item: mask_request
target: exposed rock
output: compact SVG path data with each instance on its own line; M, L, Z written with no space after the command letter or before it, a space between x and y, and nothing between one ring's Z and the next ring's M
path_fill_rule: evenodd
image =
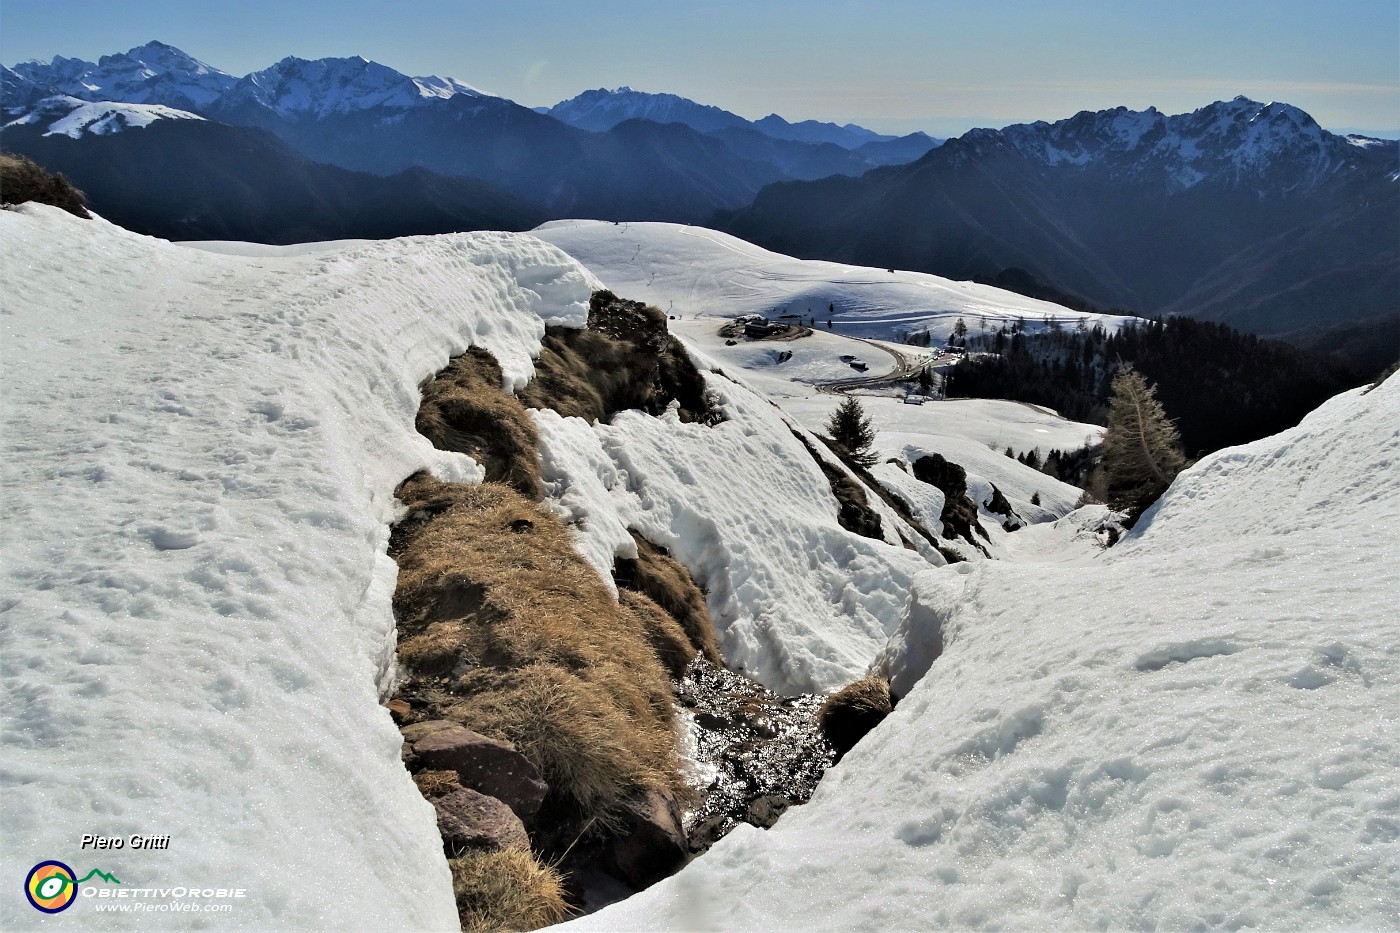
M967 495L966 470L961 466L947 460L936 452L921 457L912 464L914 478L939 488L944 494L945 500L941 518L944 536L949 539L960 537L979 549L985 556L990 556L982 545L974 537L974 531L987 539L987 533L978 520L977 506Z
M613 846L612 855L617 876L640 890L675 872L689 856L679 805L673 797L650 790L638 804L634 813L630 817L628 829Z
M464 850L479 849L494 851L508 849L529 850L530 844L527 832L519 817L501 800L464 788L431 800L437 812L437 820L446 853L453 858Z
M390 713L392 718L396 725L402 725L412 716L412 710L408 703L401 699L395 699L388 701L385 705Z
M406 742L412 744L436 732L451 729L458 729L462 727L458 724L447 720L430 720L402 727L400 731L403 735Z
M539 810L548 789L535 766L510 743L487 737L452 723L450 728L438 729L413 742L413 755L418 765L425 769L456 771L461 785L501 800L523 819L528 820Z
M982 505L989 513L1002 514L1006 519L1003 523L1004 531L1011 532L1023 527L1025 523L1012 507L1004 495L995 485L991 483L991 497Z

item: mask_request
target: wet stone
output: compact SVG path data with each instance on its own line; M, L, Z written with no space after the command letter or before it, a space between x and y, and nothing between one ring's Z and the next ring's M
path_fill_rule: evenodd
M715 666L698 656L675 684L678 701L692 715L695 758L700 767L715 774L695 808L683 816L691 854L703 852L743 821L766 829L789 807L807 802L835 755L817 727L816 716L825 697L815 695L781 697L742 675Z

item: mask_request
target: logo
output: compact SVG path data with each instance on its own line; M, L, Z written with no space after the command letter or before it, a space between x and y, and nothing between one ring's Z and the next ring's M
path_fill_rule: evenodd
M48 860L35 865L28 874L25 881L25 893L30 904L39 911L52 914L60 912L71 906L77 896L78 886L95 875L110 883L121 884L119 880L110 874L94 869L81 879L77 878L75 872L64 863L54 860Z

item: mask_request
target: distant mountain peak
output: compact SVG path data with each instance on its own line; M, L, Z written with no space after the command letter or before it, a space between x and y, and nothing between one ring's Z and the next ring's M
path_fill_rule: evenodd
M310 60L289 56L266 69L251 74L240 80L227 96L226 105L252 104L264 107L284 117L323 117L378 108L404 110L429 101L450 99L458 96L483 97L488 95L455 79L435 75L413 78L384 65L357 55Z
M1307 112L1284 102L1262 103L1242 95L1227 101L1217 101L1187 113L1167 115L1152 107L1140 112L1121 107L1098 111L1083 111L1065 120L1011 125L999 130L977 129L965 134L949 151L975 160L1004 145L1025 157L1048 166L1068 165L1100 168L1124 179L1148 180L1160 177L1169 190L1186 190L1210 179L1225 183L1243 183L1287 162L1295 184L1310 184L1345 164L1345 138L1325 132Z
M596 132L604 132L628 120L641 119L659 123L682 123L701 133L751 125L744 118L718 107L701 104L675 94L643 92L624 85L614 89L600 88L588 90L542 111L553 117L578 128Z
M196 110L212 103L237 81L234 77L193 57L173 46L153 40L130 50L103 56L96 63L56 55L50 63L31 61L16 66L15 71L48 93L66 95L89 101L119 101L144 104L157 104Z

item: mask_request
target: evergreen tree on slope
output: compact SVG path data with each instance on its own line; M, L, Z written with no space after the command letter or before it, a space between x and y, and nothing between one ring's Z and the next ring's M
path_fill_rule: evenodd
M1129 365L1123 364L1113 379L1107 427L1103 442L1103 464L1109 506L1128 513L1129 525L1169 487L1176 475L1187 465L1176 428L1166 416L1152 386Z
M832 439L851 460L863 466L873 465L878 458L870 449L876 436L870 418L856 398L848 397L833 413L827 425L827 429Z

